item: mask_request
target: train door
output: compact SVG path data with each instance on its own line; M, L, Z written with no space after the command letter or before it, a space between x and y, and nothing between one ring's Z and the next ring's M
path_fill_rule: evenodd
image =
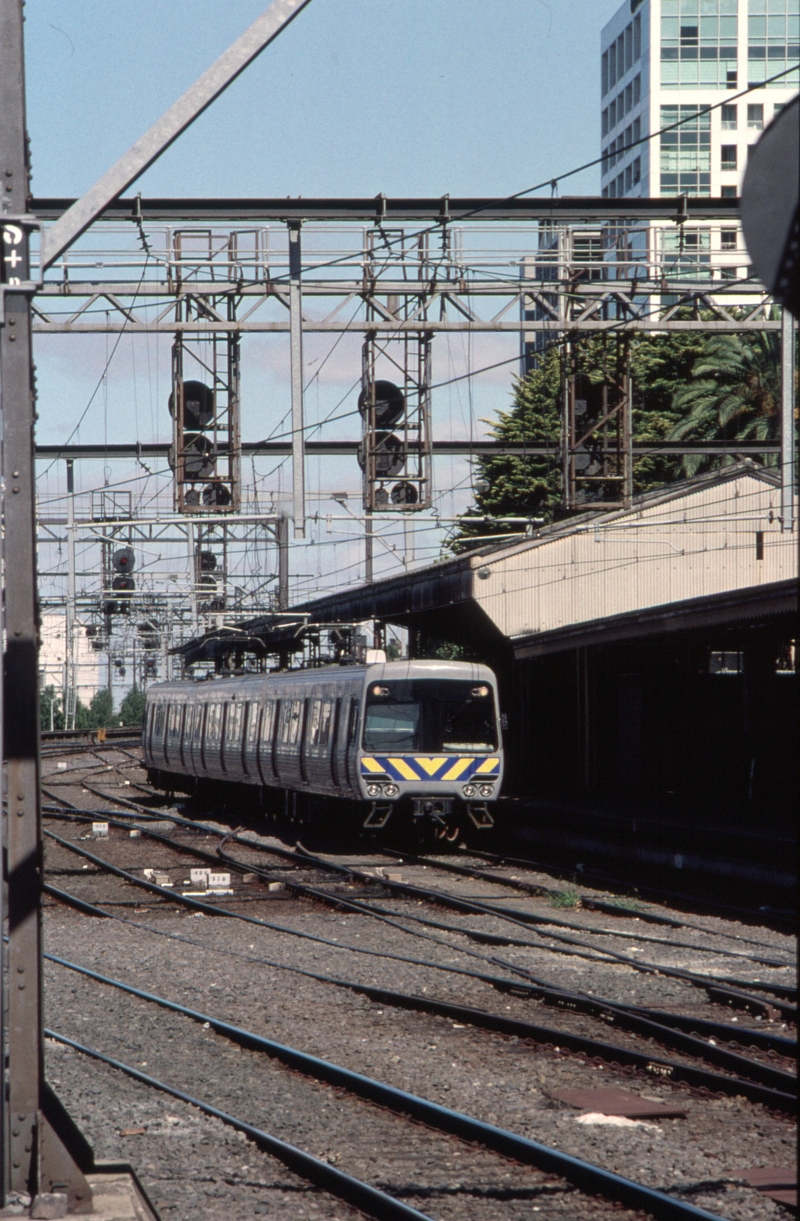
M182 768L186 772L192 772L191 757L191 736L194 719L195 704L187 703L184 708L184 713L179 744L179 756Z
M195 775L202 774L202 761L200 751L200 742L204 707L203 703L192 703L188 708L184 731L184 757L187 765L187 769Z
M173 770L181 765L180 747L185 705L181 702L171 702L168 707L167 724L165 746L165 757L169 767Z
M358 795L357 772L357 744L359 701L358 697L351 697L344 702L341 728L339 738L339 752L342 763L342 774L344 785L354 795Z
M331 784L331 724L334 700L331 695L318 692L308 703L303 753L306 780L314 788L327 791Z
M244 702L240 700L233 700L226 705L222 758L223 771L232 779L241 779L242 767L242 737Z
M159 768L165 766L164 750L167 706L166 702L159 701L155 704L151 745L151 749L153 761Z
M203 739L203 761L205 770L209 775L218 776L222 775L221 758L221 737L223 717L223 705L219 703L209 703L207 706Z
M206 716L209 705L203 702L198 705L194 729L192 749L196 774L201 775L205 773L204 745Z
M306 784L301 769L301 748L307 700L300 698L282 700L276 738L275 755L276 767L280 783L287 788L297 788Z
M149 763L152 762L152 739L153 725L156 705L151 701L147 707L143 729L143 753L145 761Z
M244 773L248 778L258 780L258 770L257 755L260 705L256 700L251 700L245 706L243 733L243 751L242 756Z
M340 758L339 743L342 707L344 702L342 697L337 697L333 703L330 732L331 748L330 754L331 766L331 775L334 787L342 788L342 779L343 759Z
M282 700L266 699L261 711L260 730L258 738L257 769L263 784L268 786L276 783L277 778L275 762L275 735L276 721L280 721L280 712L282 705Z

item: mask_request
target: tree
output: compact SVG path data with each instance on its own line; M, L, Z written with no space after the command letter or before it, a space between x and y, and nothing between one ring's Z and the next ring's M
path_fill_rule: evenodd
M87 709L81 705L76 711L76 728L85 729L107 728L119 725L119 718L114 715L113 708L113 697L110 688L100 688L93 696Z
M61 696L52 684L42 689L40 696L40 728L45 731L52 729L59 730L64 729L64 714Z
M706 348L703 334L675 332L655 335L633 335L629 340L630 373L633 383L632 429L634 442L664 441L681 418L673 400ZM563 495L560 454L555 451L552 455L480 457L476 462L477 488L472 515L542 517L547 523L562 514ZM491 424L492 436L498 440L526 444L550 442L559 447L561 438L563 347L554 343L539 357L539 365L515 384L512 407ZM616 370L620 337L616 333L573 339L571 354L572 367L590 391L599 392L608 373ZM640 493L680 478L680 460L657 453L637 458L634 464L634 490ZM479 536L507 533L503 526L470 525L467 517L450 545L457 551Z
M480 457L476 464L476 490L474 515L543 517L550 521L561 503L559 453L549 455ZM543 354L539 366L515 384L513 404L509 412L501 412L497 421L491 424L491 434L496 440L520 443L554 442L557 447L560 437L560 418L559 407L561 380L560 350L555 344ZM506 533L502 525L488 527L483 524L470 525L466 520L451 545L457 549L477 536Z
M120 708L120 722L126 726L141 726L143 722L146 699L145 691L138 688L132 688L123 699Z
M693 365L688 383L676 391L673 400L673 409L679 418L669 435L674 440L775 440L778 435L780 415L780 338L776 332L758 332L718 335L707 338L703 351ZM690 454L683 457L683 469L687 475L692 475L718 461L705 456ZM722 460L733 461L733 455Z

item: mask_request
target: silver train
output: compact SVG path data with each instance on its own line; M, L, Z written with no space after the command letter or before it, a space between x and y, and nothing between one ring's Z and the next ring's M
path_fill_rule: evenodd
M403 819L417 828L428 824L438 838L454 838L471 823L478 830L494 825L490 807L499 795L504 770L496 678L489 668L477 664L428 660L330 667L265 675L155 684L148 688L142 747L151 784L165 791L199 793L206 789L234 796L233 785L257 789L263 809L299 819L349 809L367 829L379 829Z

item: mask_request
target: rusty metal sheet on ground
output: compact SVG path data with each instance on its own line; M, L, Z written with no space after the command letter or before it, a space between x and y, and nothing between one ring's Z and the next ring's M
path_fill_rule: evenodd
M611 1116L621 1116L629 1118L662 1117L685 1117L687 1111L683 1108L644 1098L617 1087L605 1087L596 1089L576 1089L551 1091L551 1096L572 1106L588 1111Z
M797 1204L797 1168L777 1167L754 1167L732 1171L733 1176L742 1178L752 1187L774 1200L796 1208Z

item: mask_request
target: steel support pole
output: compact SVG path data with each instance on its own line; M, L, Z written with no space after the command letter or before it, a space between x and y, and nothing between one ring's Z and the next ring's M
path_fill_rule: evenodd
M27 213L30 168L27 161L22 0L0 0L0 219L4 307L0 338L0 405L2 409L5 559L5 604L6 643L3 692L5 731L3 746L7 769L8 985L8 1075L4 1134L8 1157L3 1203L10 1190L32 1194L57 1189L67 1193L71 1211L91 1209L91 1190L49 1120L58 1123L44 1079L41 934L42 847L39 798L39 733L38 616L36 574L36 525L33 440L35 395L31 342L31 303L29 294L14 287L30 280L28 237L10 219Z
M189 564L190 594L190 610L192 629L196 636L199 626L198 603L198 560L195 530L195 525L193 521L188 521L186 528Z
M67 680L64 712L65 718L65 729L74 729L77 699L76 680L75 647L76 581L75 548L74 492L74 460L67 459L67 558L68 562L66 616L65 615Z
M300 224L291 224L289 228L289 272L290 328L291 396L294 537L303 538L305 533L305 447L303 390L302 317L301 256Z
M368 584L372 583L374 578L373 569L373 520L372 513L366 509L364 522L365 536L365 582Z
M795 321L790 311L783 306L781 324L781 499L781 521L784 532L794 530L795 468L796 464L795 449Z
M278 548L278 591L277 600L278 610L285 611L289 605L289 544L288 521L287 517L281 516L278 520L276 526L276 532Z
M10 1115L9 1179L5 1190L28 1191L36 1177L36 1132L43 1068L40 921L41 848L38 799L38 655L35 599L32 436L34 400L29 298L5 289L4 325L0 331L0 390L2 394L5 552L6 575L13 572L14 579L5 581L6 645L4 676L4 702L6 713L4 752L7 764L9 923L8 976L8 1057L9 1064L8 1103ZM25 111L21 0L2 0L0 11L0 71L2 114L0 125L0 163L4 214L26 212L29 167L25 155ZM16 277L28 279L27 239L13 248L24 261L13 268ZM3 230L4 280L9 281L7 228Z

